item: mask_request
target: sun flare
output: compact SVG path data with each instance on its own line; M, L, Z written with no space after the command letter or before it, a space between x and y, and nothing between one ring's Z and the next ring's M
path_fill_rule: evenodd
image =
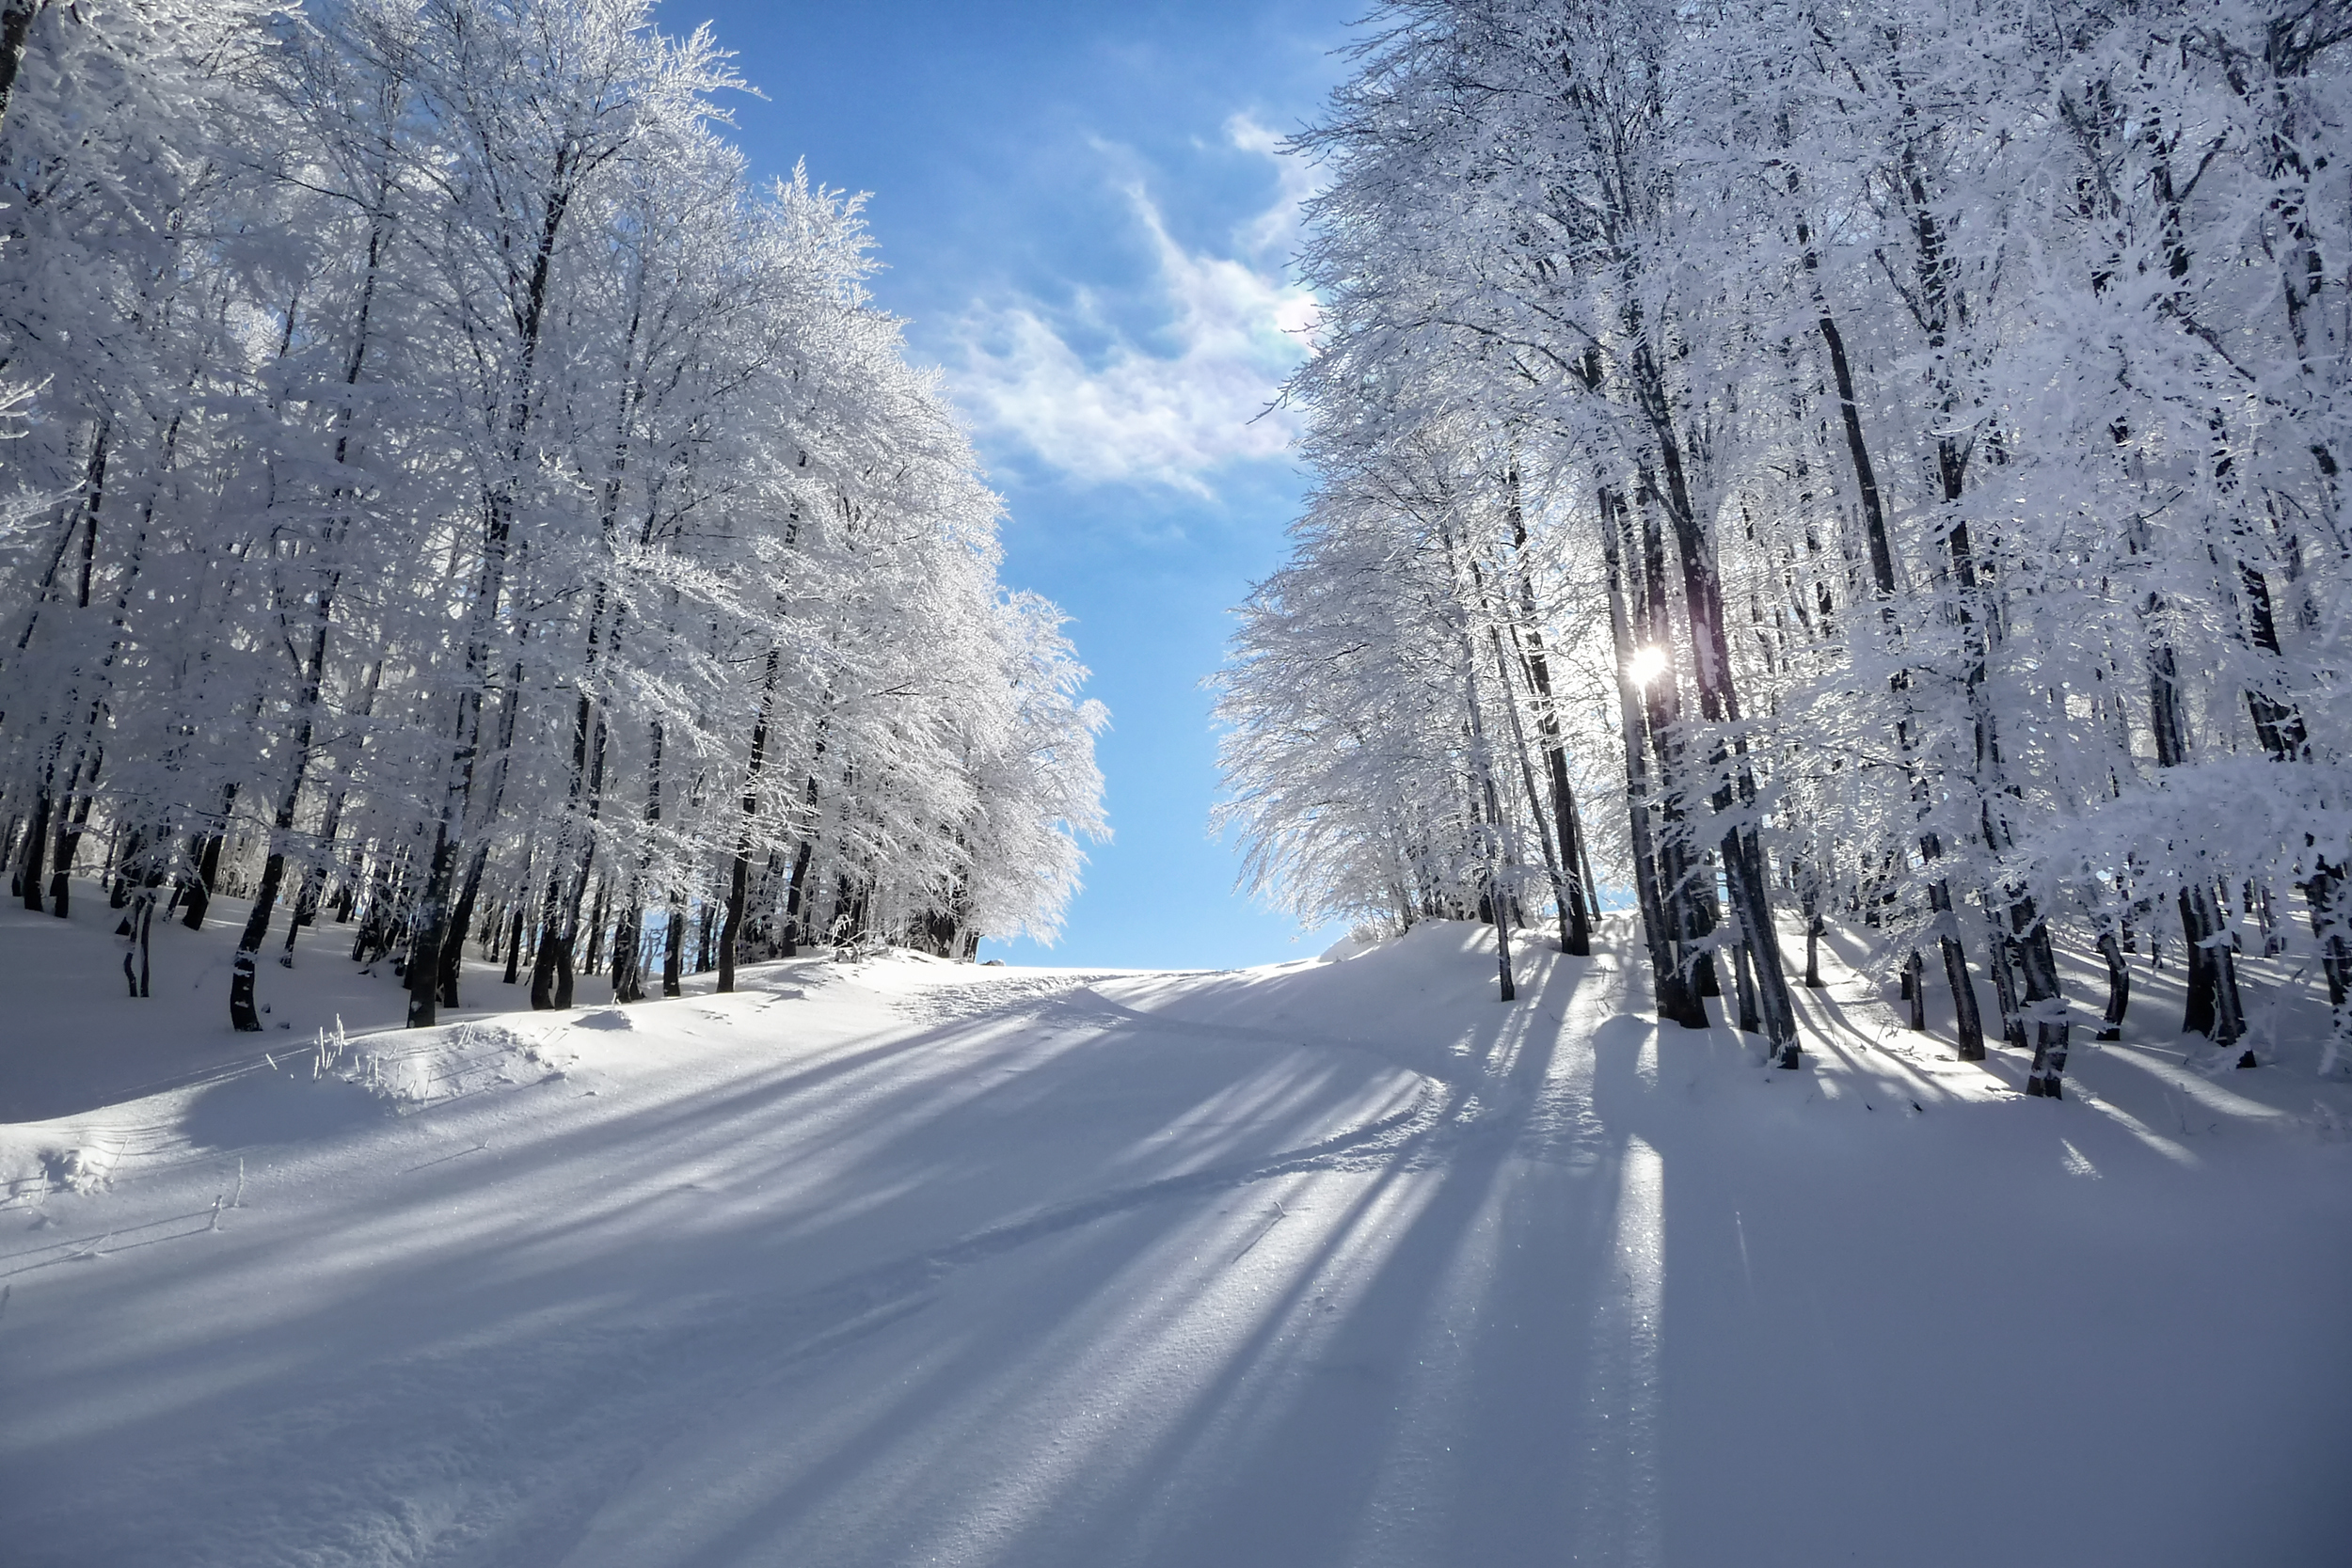
M1659 646L1651 645L1637 649L1629 657L1626 666L1627 673L1637 686L1645 686L1665 672L1668 661L1666 652Z

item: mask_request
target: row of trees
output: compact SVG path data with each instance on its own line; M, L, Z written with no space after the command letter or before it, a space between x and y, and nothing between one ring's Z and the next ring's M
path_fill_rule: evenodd
M1091 740L1101 722L1052 605L997 585L997 507L946 404L862 290L871 261L856 201L796 178L763 189L750 179L713 99L739 85L709 35L662 36L645 0L321 0L301 12L262 0L9 0L0 19L0 314L7 507L0 541L0 816L20 896L64 914L74 870L101 869L141 929L167 895L197 925L224 879L251 889L230 1002L239 1027L257 1027L257 964L279 911L293 933L326 908L359 926L354 955L403 963L413 1025L455 1004L461 943L473 932L533 956L534 1000L567 1004L576 965L608 948L616 995L643 995L646 960L664 948L672 991L695 921L727 989L739 951L881 939L969 958L980 934L1053 933L1102 812Z
M2345 768L2347 332L2352 330L2352 119L2342 0L1885 0L1832 8L1775 0L1409 0L1386 7L1357 73L1298 146L1327 166L1305 267L1328 307L1316 354L1293 383L1320 479L1287 567L1254 592L1223 679L1230 804L1258 879L1306 914L1393 923L1478 910L1509 922L1548 898L1577 952L1599 878L1635 890L1661 1013L1696 1025L1727 964L1742 1021L1793 1066L1798 1045L1774 913L1872 924L1918 1011L1931 955L1951 994L1962 1057L1984 1053L1972 955L1997 992L1993 1027L2033 1055L2029 1093L2058 1094L2071 1028L2052 937L2061 929L2106 955L2109 1032L2128 1003L2127 947L2178 923L2191 980L2188 1027L2234 1047L2247 1031L2234 950L2241 920L2325 974L2344 1040L2352 775Z

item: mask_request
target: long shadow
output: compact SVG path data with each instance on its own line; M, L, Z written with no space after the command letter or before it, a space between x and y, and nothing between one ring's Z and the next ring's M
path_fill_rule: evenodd
M939 1052L969 1034L995 1029L996 1020L933 1029L815 1066L785 1065L729 1095L682 1097L628 1116L552 1132L521 1149L501 1150L500 1185L510 1186L534 1169L576 1170L584 1150L596 1150L596 1210L575 1217L531 1216L531 1243L538 1247L616 1220L616 1211L666 1196L660 1190L614 1202L612 1191L647 1187L661 1174L726 1155L779 1106L850 1078L890 1070L898 1060ZM777 1153L765 1165L736 1159L729 1176L750 1185L825 1153L828 1141L850 1141L895 1111L903 1130L811 1193L811 1207L823 1211L829 1191L848 1199L874 1180L915 1192L968 1184L975 1172L949 1167L929 1141L938 1134L939 1104L978 1122L998 1118L1005 1101L1037 1101L1041 1091L1033 1070L1011 1083L965 1091L945 1082L953 1072L945 1069L900 1089L851 1126ZM1220 1140L1211 1135L1195 1141L1206 1167L1055 1206L1048 1200L1027 1218L973 1235L922 1265L988 1256L1041 1235L1157 1198L1247 1179L1257 1169L1321 1159L1391 1130L1413 1114L1403 1106L1339 1134L1319 1139L1274 1138L1281 1158L1219 1162ZM522 1295L595 1290L596 1262L589 1259L537 1273L515 1267L511 1243L502 1238L459 1249L442 1269L422 1271L420 1293L478 1300L485 1261L509 1265L487 1272ZM479 1172L425 1173L415 1172L425 1185L417 1201L426 1211L480 1189ZM1085 1083L1116 1074L1116 1063L1089 1063L1065 1050L1056 1056L1058 1085L1085 1098ZM664 1250L689 1260L710 1245L707 1235L694 1232L644 1248L658 1274ZM1287 1118L1302 1126L1329 1125L1328 1096L1322 1103L1302 1104ZM860 1227L886 1233L897 1227L889 1215L867 1209L859 1215ZM742 1253L755 1259L761 1250L755 1240Z
M780 1320L795 1322L816 1344L957 1271L1118 1215L1317 1166L1433 1117L1425 1106L1401 1105L1339 1134L1305 1140L1277 1135L1279 1157L1219 1161L1217 1135L1199 1137L1192 1154L1205 1157L1181 1174L1050 1206L897 1261L875 1264L781 1299L770 1294L757 1312L765 1332ZM558 1166L590 1145L619 1157L604 1173L621 1183L728 1143L778 1105L869 1071L885 1071L899 1058L1002 1027L999 1020L983 1019L930 1031L813 1067L784 1068L733 1095L647 1108L623 1122L556 1131L527 1153L525 1165ZM422 1349L463 1320L479 1330L485 1293L514 1300L516 1313L544 1300L591 1294L605 1286L597 1315L613 1326L597 1339L641 1339L635 1359L660 1359L650 1338L628 1327L634 1300L657 1308L675 1294L660 1253L672 1250L681 1269L707 1254L713 1238L706 1232L669 1247L652 1245L631 1282L596 1279L602 1263L581 1259L535 1269L518 1267L504 1236L456 1246L440 1265L410 1272L402 1292L448 1306L418 1313L404 1339ZM350 1334L304 1330L300 1314L275 1319L269 1384L291 1391L336 1380L332 1368L353 1350ZM916 1188L966 1179L973 1173L943 1169L924 1145L939 1130L919 1115L830 1185L846 1196L874 1175L890 1148L904 1150L902 1175ZM213 1430L250 1399L250 1387L231 1382L168 1413L167 1426ZM986 1118L1004 1101L1039 1097L1033 1069L1009 1084L946 1097L961 1114ZM433 1192L458 1198L483 1180L476 1173L415 1171ZM1296 1105L1284 1119L1302 1128L1330 1124L1330 1096L1323 1093ZM943 1085L930 1078L892 1097L901 1104L942 1097ZM312 1304L312 1320L326 1328L346 1307L331 1296ZM237 1263L224 1257L217 1265L198 1265L183 1277L233 1276ZM868 1210L859 1222L884 1232L902 1226ZM397 1344L371 1346L371 1365L403 1354ZM485 1287L484 1264L504 1264L502 1283ZM1361 1088L1340 1083L1333 1090L1360 1101ZM755 1234L745 1235L745 1254L759 1252ZM494 1328L484 1338L501 1343L513 1338ZM560 1235L569 1221L533 1230ZM511 1162L501 1182L516 1177Z
M1531 1003L1468 1018L1469 1049L1440 1082L1371 1070L1384 1044L1168 1018L1073 994L953 1021L573 1124L551 1097L510 1148L459 1150L405 1170L399 1216L322 1206L294 1224L248 1211L227 1247L173 1276L196 1299L239 1290L245 1238L276 1222L278 1253L315 1249L309 1291L230 1334L142 1340L114 1370L119 1386L167 1389L50 1446L0 1507L27 1561L163 1560L175 1500L205 1496L215 1558L262 1543L275 1488L331 1484L352 1518L398 1520L424 1496L448 1516L413 1552L428 1561L917 1561L946 1543L1003 1564L1690 1561L1709 1511L1756 1523L1747 1561L1791 1560L1777 1544L1832 1540L1871 1560L2002 1560L2003 1542L1876 1442L1874 1378L1947 1421L1976 1453L2021 1452L2050 1406L2032 1375L2095 1407L2098 1389L2063 1367L2005 1376L2006 1409L1989 1419L1937 1336L1942 1313L1989 1314L1993 1329L2035 1322L2035 1297L1953 1297L1988 1248L2021 1248L2064 1309L2097 1318L2097 1289L2067 1275L2068 1251L2109 1231L2010 1229L2008 1215L2053 1212L2047 1180L1856 1111L1836 1138L1805 1138L1799 1074L1772 1084L1728 1031L1664 1032L1632 1013L1639 976L1558 962ZM103 1454L118 1513L68 1520L45 1500L85 1498ZM75 1386L11 1364L19 1410L53 1405ZM1824 1527L1820 1489L1788 1484L1797 1464L1827 1465L1840 1501ZM1877 1240L1886 1278L1841 1266L1856 1228ZM1903 1509L1929 1521L1924 1542L1888 1556ZM360 1266L379 1247L405 1258L389 1285ZM1929 1233L1974 1250L1942 1259ZM1885 1170L1928 1170L1926 1193Z

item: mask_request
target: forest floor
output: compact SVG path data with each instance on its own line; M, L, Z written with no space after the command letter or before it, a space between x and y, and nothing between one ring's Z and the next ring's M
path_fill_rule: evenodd
M468 1001L499 1004L431 1032L398 1032L395 982L355 973L325 932L291 974L264 961L271 1031L233 1036L224 1015L230 927L158 927L154 999L127 999L103 897L81 889L72 922L0 910L0 1553L11 1568L51 1564L903 1565L2339 1565L2352 1551L2352 1073L2324 1075L2310 981L2249 963L2258 1069L2180 1037L2177 973L2133 960L2138 997L2122 1043L2077 1047L2063 1101L2026 1101L2017 1054L1966 1066L1833 956L1829 990L1805 994L1805 1066L1777 1071L1735 1030L1657 1029L1623 921L1589 960L1523 947L1519 1003L1496 1002L1491 931L1455 923L1295 963L1213 974L975 968L902 956L755 965L736 994L534 1014L485 967L468 974Z

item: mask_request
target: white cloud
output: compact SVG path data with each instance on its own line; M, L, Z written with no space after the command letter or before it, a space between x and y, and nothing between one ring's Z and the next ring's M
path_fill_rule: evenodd
M1140 343L1104 320L1087 293L1062 312L1027 298L976 308L957 327L964 362L949 373L955 394L983 431L1016 442L1047 465L1083 482L1142 481L1207 495L1206 474L1229 463L1279 456L1295 433L1295 421L1284 412L1264 412L1283 378L1303 357L1317 302L1281 274L1297 230L1298 203L1311 190L1311 174L1298 159L1278 157L1276 137L1243 116L1225 127L1232 145L1276 160L1280 181L1278 200L1235 231L1232 256L1187 250L1169 233L1160 210L1138 182L1123 192L1153 248L1157 301L1165 316L1152 342ZM1108 348L1090 361L1071 346L1071 336L1108 341Z

